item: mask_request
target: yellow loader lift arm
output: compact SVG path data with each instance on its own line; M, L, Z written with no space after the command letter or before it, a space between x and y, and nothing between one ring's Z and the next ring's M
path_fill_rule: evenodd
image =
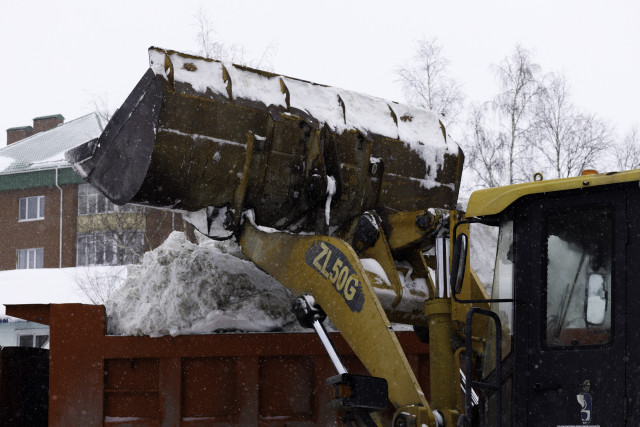
M447 241L452 224L461 218L455 208L464 158L457 145L448 141L444 127L435 113L344 90L162 49L150 48L150 67L99 138L67 152L67 159L78 172L116 204L135 203L183 211L200 232L213 238L237 237L247 257L290 289L311 296L336 326L372 376L386 379L389 400L396 408L394 425L454 425L463 410L458 358L452 343L460 334L466 307L452 309L446 279L448 274ZM431 402L427 401L394 334L390 321L430 328ZM478 281L471 281L462 291L487 298Z

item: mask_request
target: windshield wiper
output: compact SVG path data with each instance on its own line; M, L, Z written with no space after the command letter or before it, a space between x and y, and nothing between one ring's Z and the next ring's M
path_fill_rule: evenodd
M567 284L560 303L557 317L557 321L552 338L554 344L558 344L560 335L563 328L573 292L583 267L586 256L586 250L584 250L581 257L575 276L573 283L571 285Z

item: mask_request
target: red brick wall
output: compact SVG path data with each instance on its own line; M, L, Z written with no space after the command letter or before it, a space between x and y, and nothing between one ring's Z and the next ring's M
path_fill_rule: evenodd
M34 133L38 133L52 129L56 127L64 122L64 118L59 115L54 115L56 116L38 117L33 119L33 123Z
M16 191L0 192L0 229L3 235L0 247L0 270L16 269L17 264L17 249L44 248L44 268L59 268L60 239L60 190L54 186ZM62 267L68 267L75 266L75 254L77 215L77 185L64 185L63 190L64 194L63 207L63 222ZM19 221L19 199L23 197L38 196L45 196L45 210L44 219L40 220Z
M64 123L64 117L60 115L48 116L38 117L33 119L33 127L30 126L18 127L7 129L7 145L18 141L38 133L52 129L63 123Z
M44 248L44 268L59 268L60 250L60 190L54 186L23 190L0 192L0 229L2 233L2 244L0 244L0 270L10 270L17 268L17 251L21 249ZM76 256L78 205L78 185L63 185L62 267L76 267ZM180 214L154 209L146 209L146 219L147 231L145 235L146 250L151 250L162 244L172 230L186 231L190 240L194 241L192 226L186 225ZM42 220L19 221L19 198L45 195L45 214Z
M62 260L62 267L76 267L76 261L77 224L78 206L78 185L67 185L62 187L64 196L63 201L63 223L62 227L63 231ZM55 208L55 214L59 225L59 215L60 209L58 195L56 206L51 206L52 209ZM58 232L59 226L53 228ZM55 191L59 189L54 187Z
M30 126L25 127L8 129L7 130L7 145L28 137L34 134L34 129Z
M159 209L146 208L146 219L145 248L147 250L153 249L161 245L171 232L173 230L185 232L187 234L187 238L193 242L195 238L192 226L184 221L181 214Z

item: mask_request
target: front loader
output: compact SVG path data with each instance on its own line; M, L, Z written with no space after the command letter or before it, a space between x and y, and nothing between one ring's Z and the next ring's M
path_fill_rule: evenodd
M549 348L581 356L577 350L612 349L621 341L612 339L611 330L620 319L612 317L608 307L621 296L611 296L610 249L599 249L594 225L621 220L617 207L613 212L589 208L573 223L562 218L547 226L531 213L556 192L558 200L590 185L545 182L474 193L466 215L455 210L463 164L462 151L450 141L438 114L344 90L163 49L151 48L149 69L97 139L67 152L67 159L83 177L116 204L134 203L182 211L200 232L214 239L237 238L245 254L257 265L300 296L292 305L302 325L316 330L336 366L336 376L327 380L335 390L334 407L344 413L344 422L356 425L382 425L380 413L390 402L395 408L393 426L535 425L547 415L543 400L529 400L517 394L551 397L560 390L568 408L569 394L589 407L590 421L604 419L594 400L602 377L573 370L583 390L575 394L547 363L564 359L539 351L541 371L533 371L530 355L537 327L527 324L528 297L549 313ZM534 289L520 282L541 275L542 264L525 263L519 254L544 258L551 242L530 248L534 224L548 231L568 248L574 248L579 237L586 238L568 287L562 292L548 291L546 305ZM467 257L471 222L501 228L491 300ZM430 402L426 399L391 326L393 322L411 325L430 346ZM348 374L323 328L324 317L328 317L367 369L370 376ZM578 317L583 302L585 333L562 326ZM569 408L558 420L567 425L586 421L581 411L574 423ZM598 175L595 183L608 188L619 179ZM571 212L572 203L559 203L560 212ZM616 204L605 196L601 206ZM640 178L629 174L624 182Z

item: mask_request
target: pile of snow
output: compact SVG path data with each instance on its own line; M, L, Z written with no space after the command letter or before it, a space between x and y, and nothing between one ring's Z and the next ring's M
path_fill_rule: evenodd
M127 282L112 294L106 305L108 320L108 333L115 335L141 335L162 336L234 331L252 332L265 331L297 331L301 329L290 308L294 295L275 279L260 270L242 255L240 247L233 241L222 242L207 240L198 245L188 241L182 232L173 232L161 246L145 254L141 265L128 266Z
M80 289L78 281L88 277L96 279L103 277L119 277L119 283L123 282L125 277L122 273L127 273L121 267L98 266L94 267L57 268L45 269L28 269L0 271L0 318L7 318L4 304L38 304L61 303L79 303L90 304L95 303Z

